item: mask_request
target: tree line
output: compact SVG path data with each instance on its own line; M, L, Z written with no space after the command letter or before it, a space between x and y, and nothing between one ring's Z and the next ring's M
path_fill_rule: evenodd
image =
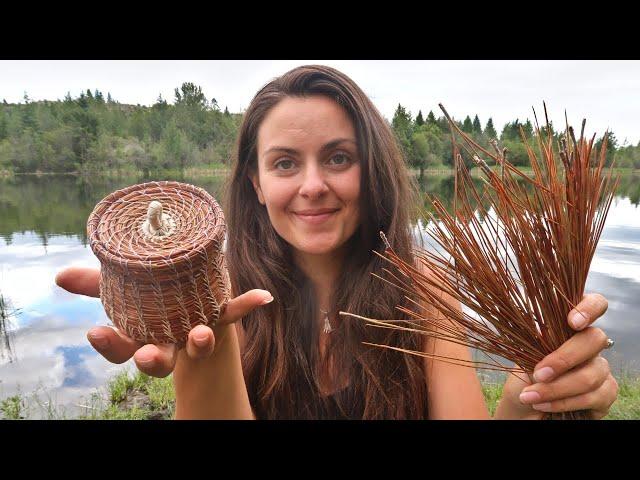
M454 162L450 127L447 120L443 115L436 118L432 110L424 118L420 110L414 119L406 108L399 104L395 111L392 122L392 126L401 146L404 155L410 166L420 170L420 178L425 169L451 168ZM537 154L534 124L528 118L523 122L518 119L505 124L499 135L490 117L483 127L477 113L473 119L467 115L463 121L455 121L459 128L484 148L492 152L491 140L497 140L500 148L506 148L508 161L519 167L529 167L530 163L523 136ZM640 169L640 142L636 145L619 145L614 133L608 132L606 151L607 166L614 162L617 167ZM550 129L556 147L564 131L556 130L550 121ZM604 134L595 141L595 150L599 151L604 139ZM468 166L473 166L469 158L464 158ZM540 125L546 136L547 132L546 126Z
M169 103L160 95L152 106L123 104L97 90L87 90L73 99L69 92L63 100L33 102L25 92L24 102L13 104L3 101L0 105L0 169L18 173L41 172L94 174L102 172L127 172L134 170L147 175L153 171L191 167L229 164L242 115L221 110L215 98L207 98L199 86L188 82L175 89L173 103ZM399 142L409 166L422 171L431 168L451 168L453 161L449 126L444 116L436 117L431 110L424 118L421 110L414 118L404 106L398 105L390 124ZM477 114L473 119L469 116L459 123L460 128L486 148L490 148L489 142L494 138L508 150L508 157L515 165L526 167L529 163L520 130L533 143L534 129L530 120L508 122L498 133L491 117L483 126ZM607 150L607 161L626 168L640 168L640 145L621 145L610 131ZM602 136L596 146L602 144Z
M152 170L227 163L242 115L229 113L228 109L221 111L215 98L207 99L200 86L185 82L180 88L176 88L174 103L170 104L160 95L152 106L130 105L119 103L108 94L105 99L103 92L87 90L74 99L68 93L64 100L32 102L25 93L24 103L8 104L5 100L0 106L0 168L20 173L41 171L58 173L67 172L93 173L134 169L146 173Z

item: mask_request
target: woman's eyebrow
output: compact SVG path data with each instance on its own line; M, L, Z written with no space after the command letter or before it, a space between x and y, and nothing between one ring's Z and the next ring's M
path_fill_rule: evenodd
M286 147L278 146L273 146L263 152L263 156L271 152L276 151L282 152L290 154L296 154L299 152L295 149L290 148Z
M333 140L325 144L321 149L322 152L333 149L343 142L349 142L355 144L353 145L357 145L357 143L354 139L350 138L340 138Z
M344 142L350 142L357 146L357 142L351 138L338 138L327 143L322 146L320 150L322 152L333 149L340 144ZM299 153L298 150L289 147L279 146L273 146L266 150L263 154L264 155L274 151L282 152L293 155Z

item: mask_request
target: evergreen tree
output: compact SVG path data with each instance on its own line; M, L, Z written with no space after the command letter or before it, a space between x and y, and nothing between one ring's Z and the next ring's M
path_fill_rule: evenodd
M164 110L168 107L168 103L162 98L162 94L160 93L156 101L156 102L153 106L154 109L160 110Z
M596 141L594 147L594 151L599 153L603 143L606 136L607 138L606 153L606 157L605 164L610 166L613 161L615 155L618 142L613 132L608 131L600 139ZM594 156L594 162L595 160L595 154Z
M33 130L37 130L37 124L35 112L35 105L31 103L26 91L23 96L25 104L20 108L21 114L21 121L23 130L29 128Z
M521 138L519 129L521 125L518 118L514 122L510 122L505 124L500 137L500 141L503 142L509 140L518 140Z
M482 129L480 121L478 115L476 114L474 118L472 126L472 130L474 134L481 135L482 133Z
M155 103L151 108L151 110L148 115L149 133L153 141L158 142L162 135L169 116L169 106L160 93Z
M397 138L406 160L411 160L412 142L411 140L413 132L411 114L399 103L394 115L392 122L392 128Z
M436 121L437 126L439 127L442 132L446 132L449 133L450 131L450 127L448 121L445 116L440 116Z
M473 130L473 124L469 116L467 115L462 125L462 130L466 133L472 134Z
M182 83L181 89L175 88L175 104L190 107L206 108L207 104L207 101L205 96L202 91L201 87L189 82Z
M485 127L484 131L484 135L489 139L497 139L497 133L494 126L492 118L489 118Z
M110 93L111 92L108 92L107 101L108 104L111 104L115 103L115 102L112 97Z
M434 112L430 110L426 120L426 123L429 125L436 125L437 123L436 119L433 113Z
M416 126L421 126L425 124L422 114L420 109L419 112L416 118L415 122Z
M77 100L77 103L83 110L87 110L89 106L89 104L87 98L84 93L85 92L81 92L80 95Z

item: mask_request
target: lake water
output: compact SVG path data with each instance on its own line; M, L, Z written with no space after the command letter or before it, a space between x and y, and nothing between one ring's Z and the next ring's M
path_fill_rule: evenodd
M6 318L0 324L0 400L18 393L36 399L30 410L30 417L46 416L48 402L57 406L57 410L70 417L84 412L92 393L105 391L105 382L123 368L136 369L132 361L119 365L110 364L94 351L86 339L86 331L93 326L109 323L99 300L70 294L55 285L54 279L57 272L68 266L98 267L99 263L88 246L86 231L86 221L95 204L112 191L147 180L133 178L118 180L84 180L70 176L20 176L12 179L0 179L0 293ZM609 311L596 323L617 341L613 349L604 353L614 368L640 371L640 323L638 319L640 306L640 176L624 176L621 182L593 262L587 284L587 292L600 292L609 300ZM422 189L450 202L453 190L452 176L424 178ZM220 177L175 179L201 186L219 199L224 179Z

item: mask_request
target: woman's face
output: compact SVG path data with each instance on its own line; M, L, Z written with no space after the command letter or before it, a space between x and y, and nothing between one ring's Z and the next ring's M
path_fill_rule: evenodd
M324 254L336 251L353 235L359 225L360 163L354 126L346 111L334 101L324 96L287 97L270 110L259 127L257 147L258 163L258 175L251 178L260 203L266 206L270 220L277 233L300 253L313 254Z

